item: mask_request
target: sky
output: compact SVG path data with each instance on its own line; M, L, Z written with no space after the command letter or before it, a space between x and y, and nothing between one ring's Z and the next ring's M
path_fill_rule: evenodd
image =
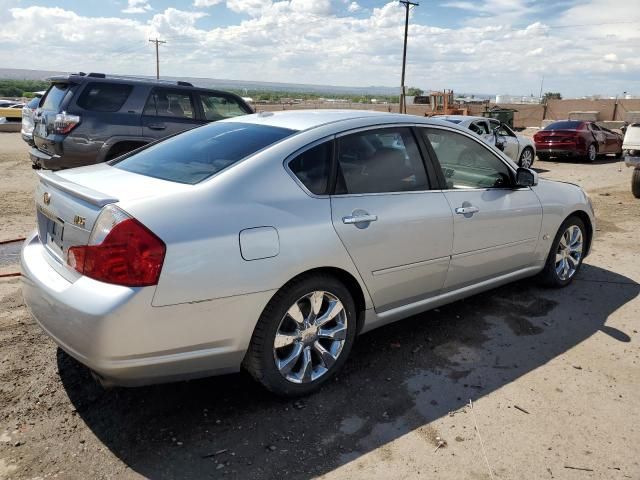
M349 0L0 0L0 66L16 68L146 75L155 75L155 51L148 38L159 38L168 42L160 46L160 75L351 86L399 86L404 25L404 9L397 1ZM538 95L544 77L543 91L561 92L564 98L595 94L608 95L640 94L640 0L423 0L410 13L406 85L429 89L451 88L460 93Z

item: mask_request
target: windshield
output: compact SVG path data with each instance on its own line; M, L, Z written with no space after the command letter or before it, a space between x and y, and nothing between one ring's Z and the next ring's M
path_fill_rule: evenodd
M227 167L295 133L295 130L276 127L235 122L217 122L185 132L155 144L121 160L112 162L116 168L148 176L181 183L195 184L217 173Z
M555 122L551 124L544 128L544 130L573 130L578 129L583 122L581 121L558 121L560 122Z

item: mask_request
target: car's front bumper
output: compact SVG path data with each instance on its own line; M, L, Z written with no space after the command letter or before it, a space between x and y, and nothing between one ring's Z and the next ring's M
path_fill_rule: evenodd
M151 305L155 287L133 288L112 285L82 277L71 283L63 277L49 264L49 258L37 235L33 234L25 243L21 256L24 300L32 315L45 332L65 351L98 374L108 384L132 386L219 374L238 371L260 314L274 292L269 291L203 302L157 307Z

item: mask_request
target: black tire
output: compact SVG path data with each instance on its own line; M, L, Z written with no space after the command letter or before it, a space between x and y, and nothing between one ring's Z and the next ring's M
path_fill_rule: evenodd
M527 147L522 150L518 163L518 165L521 167L527 168L531 168L533 164L535 159L535 155L532 148L528 147ZM528 151L531 155L531 160L528 166L523 165L523 159L525 156L526 151L527 153Z
M539 161L549 161L551 157L550 156L549 154L537 153L537 157Z
M598 152L597 146L595 143L591 143L588 148L585 157L584 157L586 162L591 163L595 162L597 160Z
M570 284L573 279L579 272L584 258L584 254L587 244L587 232L583 221L578 216L570 216L561 225L554 239L543 270L538 276L539 283L545 287L554 288L563 288ZM561 238L565 231L573 225L577 226L580 230L582 235L582 253L574 274L570 277L562 280L556 271L556 254L558 250Z
M635 198L640 198L640 168L634 168L632 175L632 179L631 186L632 192Z
M277 395L285 397L291 397L308 395L318 389L335 375L343 366L351 350L355 339L357 328L357 314L353 297L347 288L333 276L322 273L299 276L281 288L268 303L260 317L253 334L250 345L243 362L244 368L260 383L266 388ZM346 316L346 338L341 350L334 363L322 376L306 383L295 383L285 378L276 365L274 354L274 341L282 320L291 306L304 296L315 291L322 291L327 292L336 297L342 303Z

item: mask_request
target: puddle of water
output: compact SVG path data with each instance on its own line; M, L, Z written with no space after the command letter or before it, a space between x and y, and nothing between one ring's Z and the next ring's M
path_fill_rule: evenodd
M13 266L17 266L19 263L20 253L23 243L22 241L18 241L0 245L0 267Z

